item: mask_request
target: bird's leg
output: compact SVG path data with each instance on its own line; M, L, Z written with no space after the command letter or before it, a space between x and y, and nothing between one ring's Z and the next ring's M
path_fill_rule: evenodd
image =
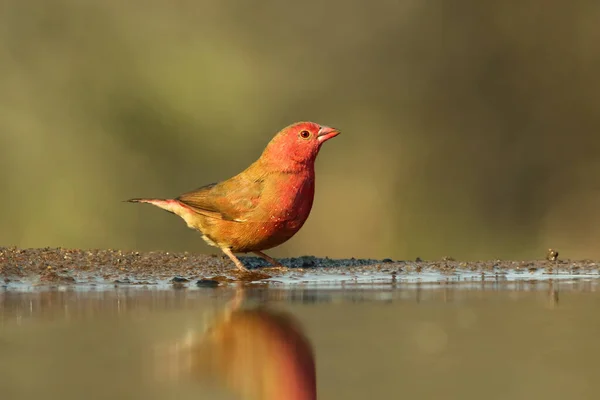
M262 258L268 262L276 269L282 271L286 271L289 269L271 257L260 251L253 251L254 254Z
M234 263L238 269L239 270L243 272L249 272L249 271L242 263L232 252L229 248L224 247L220 249L234 262Z

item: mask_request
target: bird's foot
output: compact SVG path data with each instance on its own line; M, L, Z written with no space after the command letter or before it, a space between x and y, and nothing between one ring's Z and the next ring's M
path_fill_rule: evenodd
M279 272L288 272L289 268L283 265L277 261L275 259L260 251L254 251L253 253L258 256L262 258L270 264L271 264L271 267L266 267L261 270Z
M230 249L226 248L222 248L223 253L227 255L234 263L238 271L242 273L248 273L250 272L236 256L232 253Z

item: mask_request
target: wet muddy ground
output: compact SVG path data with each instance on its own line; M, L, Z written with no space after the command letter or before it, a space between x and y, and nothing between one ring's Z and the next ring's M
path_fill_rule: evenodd
M236 282L264 283L290 285L296 284L337 285L343 284L434 283L444 282L467 283L494 281L528 281L592 279L600 278L600 262L589 260L540 260L518 261L497 260L464 262L446 258L439 260L407 260L340 259L318 258L310 256L279 259L290 270L283 272L271 269L264 260L256 257L240 257L251 273L239 273L228 258L220 254L207 255L203 254L160 252L138 252L115 250L89 250L54 248L42 248L26 249L0 247L0 284L6 288L17 288L64 285L91 285L95 286L136 285L187 287L208 287L221 286Z

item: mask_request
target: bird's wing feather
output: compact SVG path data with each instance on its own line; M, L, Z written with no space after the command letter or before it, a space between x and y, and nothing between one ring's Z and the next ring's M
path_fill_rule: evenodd
M241 222L245 221L248 214L257 207L264 184L264 179L255 179L249 180L236 177L229 180L204 186L193 191L180 195L176 200L186 205L196 212L211 218Z

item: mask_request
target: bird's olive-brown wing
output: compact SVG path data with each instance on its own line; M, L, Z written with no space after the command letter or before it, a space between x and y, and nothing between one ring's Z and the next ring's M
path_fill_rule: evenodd
M241 179L232 179L227 181L211 184L181 195L176 199L186 205L198 213L208 217L225 220L242 222L246 220L247 216L257 207L263 190L264 183L264 179L255 179L251 180Z

